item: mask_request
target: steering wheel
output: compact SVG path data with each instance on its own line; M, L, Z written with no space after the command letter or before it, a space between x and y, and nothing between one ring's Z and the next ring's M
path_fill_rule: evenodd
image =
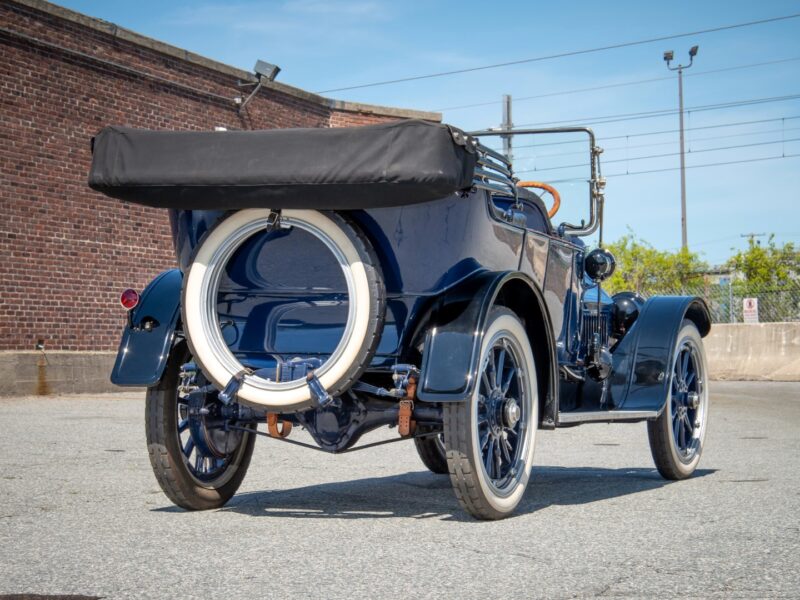
M552 186L546 183L534 181L519 181L516 186L523 188L535 188L544 190L550 193L554 201L552 206L548 212L548 217L552 219L558 211L561 203L559 192Z

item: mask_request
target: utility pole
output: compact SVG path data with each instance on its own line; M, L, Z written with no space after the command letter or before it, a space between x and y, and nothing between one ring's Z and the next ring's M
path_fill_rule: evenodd
M512 102L511 95L503 95L503 120L501 125L501 129L509 133L501 136L503 143L503 152L510 162L513 163L513 157L512 140L513 134L510 133L513 127L512 118Z
M754 239L757 238L764 237L768 234L764 233L748 233L746 234L740 234L741 239L742 238L747 238L750 245L751 245ZM757 241L758 245L760 245L761 241Z
M681 197L681 217L682 251L688 251L687 224L686 199L685 162L684 135L684 114L683 95L682 72L692 66L694 57L696 56L699 46L693 46L689 51L690 62L685 66L681 64L676 67L669 66L674 57L674 51L668 51L664 52L664 59L669 70L678 72L679 115L680 143L680 175Z

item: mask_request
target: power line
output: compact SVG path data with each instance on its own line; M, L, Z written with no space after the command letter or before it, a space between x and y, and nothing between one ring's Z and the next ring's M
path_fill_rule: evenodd
M720 124L685 128L685 131L692 131L732 127L736 126L792 120L800 118L800 114L795 116L780 117L765 119L732 122ZM640 137L674 133L680 132L678 128L670 130L664 130L636 133L604 137L603 136L602 141ZM516 145L516 148L524 148L554 146L572 144L586 144L586 138L583 139L557 142L550 142L535 144Z
M591 87L560 91L530 96L514 97L514 103L519 102L550 97L565 95L608 89L638 85L649 83L669 80L673 80L674 76L667 76L654 78L635 80L613 84L609 84ZM700 71L684 75L687 77L712 74L783 63L800 60L800 57L792 57L778 60L747 64L711 70ZM449 107L434 109L436 112L440 112L495 105L500 104L502 101L495 100L478 103Z
M690 144L698 142L725 139L748 136L762 135L772 133L781 133L789 131L800 131L799 127L794 128L774 129L717 136L700 137L689 140ZM523 155L515 154L515 161L528 160L534 158L540 159L550 157L584 155L586 151L580 152L573 151L567 152L544 154L531 154ZM604 152L619 150L626 150L659 146L671 145L676 143L675 139L671 141L646 144L628 145L621 146L603 147ZM691 148L688 153L692 152ZM609 161L603 160L604 163Z
M692 244L692 247L710 245L722 242L729 241L733 239L738 239L738 236L727 236L722 238L718 238L713 240L707 240L698 242Z
M749 244L752 244L755 239L761 237L765 237L768 235L765 233L757 233L752 232L745 234L740 234L740 238L748 238ZM760 240L756 244L761 245Z
M729 25L682 33L608 45L600 47L570 51L560 53L481 66L394 79L323 90L315 93L321 94L388 85L412 81L442 77L465 73L499 68L567 57L647 44L668 40L734 29L791 19L800 17L800 13Z
M741 236L737 235L728 236L711 240L706 240L698 242L693 242L692 247L704 246L716 244L737 239L741 239ZM789 234L779 233L775 233L775 235L784 238L788 237L791 238L796 237L800 237L800 234L788 233ZM680 247L673 247L669 250L678 250Z
M679 113L679 109L661 109L654 111L648 111L591 117L576 118L545 122L519 124L515 127L531 127L548 126L566 123L595 124L601 124L673 115ZM794 100L800 98L800 93L790 95L759 98L722 103L718 103L686 108L684 112L701 112L759 104Z
M726 146L696 150L686 154L694 154L715 151L719 151L777 144L800 141L800 138L790 138L790 139ZM602 164L609 164L632 161L677 156L681 153L663 153L644 156L630 157L622 159L604 160ZM588 162L582 163L537 169L526 169L515 172L519 174L523 173L540 172L590 166Z
M772 160L778 160L795 157L800 157L800 153L779 156L758 158L729 161L686 166L685 169L691 169L712 167L729 165L762 162ZM611 178L665 172L679 170L680 167L667 168L611 174L605 174L604 178ZM557 180L548 180L549 184L572 182L585 182L587 178L568 178Z
M698 142L709 141L734 138L738 137L762 135L772 133L781 133L789 131L800 131L800 128L787 128L785 129L775 129L733 134L721 136L711 136L698 138L694 138L688 142L691 144ZM621 146L604 147L604 152L610 151L635 149L671 145L675 144L676 140L671 140L667 142ZM561 156L572 156L585 154L585 152L565 152L563 153L516 155L517 160L523 159L542 158ZM688 153L692 152L691 148ZM603 160L604 163L609 161Z

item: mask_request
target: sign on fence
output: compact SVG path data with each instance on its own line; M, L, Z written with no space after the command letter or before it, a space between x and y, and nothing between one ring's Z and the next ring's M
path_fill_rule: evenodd
M743 323L759 323L758 308L758 298L743 298Z

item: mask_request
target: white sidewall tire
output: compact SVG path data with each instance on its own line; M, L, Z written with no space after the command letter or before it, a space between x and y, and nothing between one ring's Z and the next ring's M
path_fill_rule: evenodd
M512 512L520 502L526 490L532 468L538 422L538 385L534 357L528 341L527 333L518 319L508 314L503 314L496 318L485 333L481 349L481 365L488 350L488 346L498 332L507 332L516 339L520 346L525 364L528 405L524 408L528 409L527 445L523 459L526 466L510 493L500 497L489 482L489 476L486 474L478 445L477 404L478 385L470 402L472 452L481 471L477 479L487 503L496 511L507 514Z
M233 213L208 232L197 248L190 267L185 277L182 304L184 330L194 357L207 377L223 389L232 378L244 369L223 341L216 315L210 320L207 296L213 271L224 269L227 260L218 261L218 254L231 236L237 235L255 223L266 222L271 209L247 209ZM282 221L320 234L327 238L324 242L335 249L348 285L349 315L345 334L333 354L336 360L329 360L318 371L320 382L326 390L337 392L353 366L360 358L370 333L371 322L375 316L371 312L372 300L366 260L349 236L330 216L315 210L281 210ZM245 376L238 392L238 398L245 402L277 410L292 410L307 407L311 402L310 392L304 380L281 383L268 382L254 376ZM234 247L239 248L251 235L247 235ZM216 294L216 288L209 292Z
M480 379L485 368L485 359L500 337L505 338L506 349L512 349L518 368L526 370L520 385L526 391L522 414L525 421L524 444L515 460L516 473L511 480L505 479L501 482L502 488L498 488L487 473L479 443L478 413L481 382L476 380L474 394L464 402L445 403L443 430L446 453L451 482L458 501L465 510L478 519L497 520L511 515L522 499L528 484L533 463L537 430L539 423L539 399L537 374L534 356L525 329L518 316L504 306L492 307L481 344L477 374Z

